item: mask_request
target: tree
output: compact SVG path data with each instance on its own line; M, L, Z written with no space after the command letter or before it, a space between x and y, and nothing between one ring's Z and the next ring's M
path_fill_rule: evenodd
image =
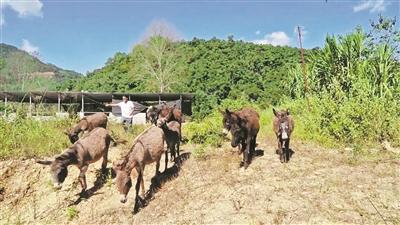
M182 81L183 75L183 69L179 60L179 55L176 48L176 44L167 38L160 36L152 36L146 43L135 47L133 54L135 59L137 59L137 63L135 67L134 76L147 82L147 87L148 91L158 91L162 93L164 92L173 90L173 85Z
M141 39L141 43L146 43L153 37L158 37L156 36L162 37L169 40L169 41L174 42L180 41L182 40L182 36L178 30L176 29L174 25L170 23L165 20L155 20L150 23Z

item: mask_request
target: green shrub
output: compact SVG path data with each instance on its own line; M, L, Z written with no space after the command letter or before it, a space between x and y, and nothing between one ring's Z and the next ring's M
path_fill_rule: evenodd
M78 213L79 215L79 211L75 208L77 207L72 206L71 207L67 207L66 212L67 217L69 221L73 220L74 218L79 216Z
M185 125L182 132L188 139L190 143L195 144L199 144L210 145L214 147L220 146L222 142L222 116L219 111L214 111L211 115L201 120L191 122Z
M294 137L307 140L314 140L329 146L335 143L356 144L370 144L377 143L383 140L389 140L395 145L400 145L400 114L399 110L400 106L398 102L375 97L365 99L356 97L352 98L344 98L341 102L337 102L328 95L322 95L318 97L311 97L310 100L312 106L310 111L305 107L307 103L306 99L288 100L283 103L284 106L290 109L295 120L295 128Z

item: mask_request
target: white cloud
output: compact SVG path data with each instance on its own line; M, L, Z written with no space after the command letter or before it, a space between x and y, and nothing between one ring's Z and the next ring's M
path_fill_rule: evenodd
M0 0L1 2L1 7L0 26L4 24L5 22L3 10L8 7L19 14L17 15L21 18L32 16L43 17L43 10L42 12L43 3L39 0Z
M262 32L259 30L258 30L254 33L257 35L258 35Z
M274 46L282 46L289 45L290 43L290 39L286 33L282 31L276 31L278 32L273 32L264 36L264 39L258 40L254 40L253 43L260 44L270 44Z
M358 4L353 7L353 12L358 12L366 10L369 10L370 13L381 12L385 11L388 4L384 2L386 1L384 0L365 0L358 3Z
M21 50L25 51L31 55L36 56L40 55L39 54L39 47L35 46L28 41L29 40L23 39L22 44L20 48Z
M43 15L42 9L43 5L43 3L39 0L27 0L23 1L19 0L3 0L3 7L7 7L8 6L12 9L18 13L19 17L36 16L42 17Z

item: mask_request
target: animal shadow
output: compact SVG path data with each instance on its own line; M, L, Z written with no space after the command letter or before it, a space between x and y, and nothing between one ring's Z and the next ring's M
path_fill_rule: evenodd
M172 167L168 168L164 172L159 174L160 175L154 176L151 180L151 184L148 191L145 194L145 195L144 199L138 196L138 200L135 203L133 214L136 214L141 208L145 208L154 198L154 196L161 188L163 184L174 179L179 176L179 173L184 162L189 159L191 154L190 152L185 152L187 153L182 153L175 161L174 165Z
M289 149L289 153L287 157L286 159L286 163L289 162L292 157L292 156L295 152L290 148ZM279 155L281 162L282 164L283 162L283 157L286 157L286 156L280 153L279 153L278 149L274 152ZM283 148L282 151L283 153Z
M96 179L94 183L94 186L84 192L82 192L78 194L80 196L74 202L68 205L69 206L77 205L83 200L88 199L94 195L98 194L97 191L103 187L106 182L107 184L107 179L110 175L112 179L113 175L115 178L115 174L112 168L106 168L106 171L103 173L100 169L96 171Z
M254 158L255 158L259 157L264 156L264 150L260 149L256 149L258 150L255 150L253 157Z
M254 151L251 158L250 164L257 158L264 156L264 150L260 149L258 149ZM239 165L239 167L243 167L244 166L244 162L242 160Z

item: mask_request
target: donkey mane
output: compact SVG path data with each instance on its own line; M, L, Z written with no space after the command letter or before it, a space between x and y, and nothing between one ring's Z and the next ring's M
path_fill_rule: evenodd
M78 162L77 156L77 152L75 148L76 147L70 147L64 152L55 158L57 160L61 162L62 162L62 164L67 166L73 164L77 164Z

